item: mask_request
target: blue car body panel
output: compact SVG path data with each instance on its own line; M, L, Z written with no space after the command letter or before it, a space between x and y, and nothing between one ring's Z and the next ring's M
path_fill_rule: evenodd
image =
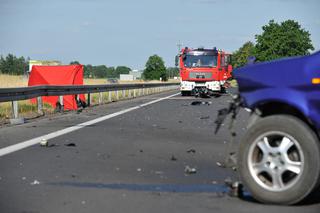
M320 131L320 84L312 84L312 78L320 78L320 51L308 56L288 58L267 62L250 65L234 70L233 74L237 80L239 87L239 91L246 107L253 109L259 105L268 102L281 102L292 106L299 110L305 117L309 119L316 128Z

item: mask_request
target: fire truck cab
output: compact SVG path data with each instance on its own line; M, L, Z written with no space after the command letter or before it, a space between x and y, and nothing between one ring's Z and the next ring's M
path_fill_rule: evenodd
M210 95L214 94L218 92L224 92L226 87L228 86L227 80L231 79L232 75L231 74L232 70L231 61L231 55L221 50L215 48L211 49L206 49L202 48L192 49L185 47L181 51L176 57L176 66L179 66L181 83L180 86L180 90L182 95L190 95L192 94L196 96L206 95Z

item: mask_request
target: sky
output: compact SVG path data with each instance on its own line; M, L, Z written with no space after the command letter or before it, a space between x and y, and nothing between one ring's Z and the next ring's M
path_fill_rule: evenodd
M196 48L202 46L208 48L216 47L232 53L248 41L255 41L255 35L262 33L262 26L268 24L269 20L273 19L278 22L292 19L299 22L303 28L311 33L311 40L316 50L320 50L320 0L0 0L0 55L5 56L10 53L19 56L29 57L35 60L58 60L65 64L75 60L83 64L114 66L126 65L133 69L143 69L149 56L156 54L163 58L166 66L174 66L174 58L178 51L178 43L190 47Z

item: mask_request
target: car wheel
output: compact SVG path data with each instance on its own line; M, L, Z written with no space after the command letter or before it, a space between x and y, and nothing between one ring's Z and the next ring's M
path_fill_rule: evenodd
M319 180L320 172L320 152L319 141L315 133L309 127L306 123L295 117L287 115L273 115L258 120L251 126L242 139L240 143L238 163L239 172L241 179L245 186L256 200L264 203L281 204L294 204L299 202L306 198L315 188Z

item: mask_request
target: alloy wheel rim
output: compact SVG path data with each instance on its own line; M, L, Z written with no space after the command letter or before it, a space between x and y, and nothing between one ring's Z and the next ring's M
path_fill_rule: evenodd
M248 163L249 170L251 175L254 179L261 187L270 191L284 191L295 185L302 175L304 167L304 156L301 148L297 140L290 135L286 133L278 131L270 131L259 136L249 148Z

